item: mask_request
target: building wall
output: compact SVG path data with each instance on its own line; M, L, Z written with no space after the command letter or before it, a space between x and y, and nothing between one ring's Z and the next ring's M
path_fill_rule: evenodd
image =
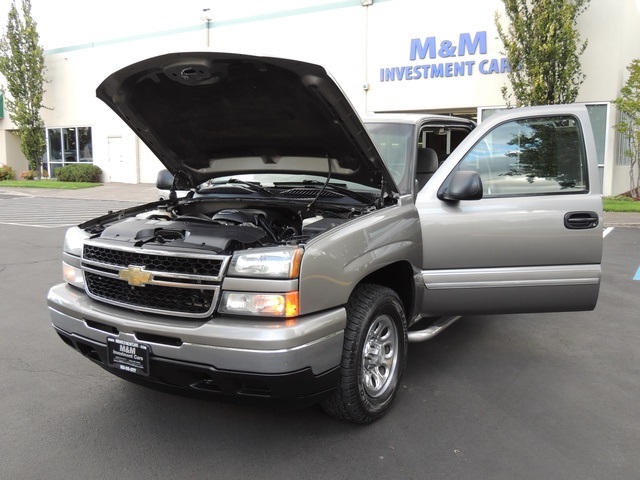
M8 165L10 167L15 171L18 178L21 172L28 170L28 163L20 148L20 143L19 139L15 134L8 130L0 130L0 164Z
M494 26L493 17L501 2L492 0L477 1L469 0L455 0L448 2L419 2L415 1L389 2L369 7L370 33L367 48L369 85L367 106L372 112L425 110L449 112L461 110L472 111L478 106L503 105L499 87L506 81L505 73L489 73L492 61L499 61L504 56L500 54L501 46ZM483 39L482 45L471 45L468 40ZM389 18L400 20L392 23ZM480 53L485 46L485 53Z
M330 71L359 112L419 111L474 114L478 108L504 105L500 90L507 80L493 16L502 9L502 0L451 0L447 2L428 2L424 0L374 0L371 6L363 6L361 0L305 0L286 7L278 2L248 2L246 10L224 16L220 9L211 9L209 22L204 22L195 16L176 15L180 4L171 4L176 20L172 23L162 8L151 10L136 23L130 18L120 37L115 28L110 35L92 39L89 27L83 34L87 43L60 46L46 51L49 82L44 104L55 108L42 113L47 127L92 126L94 163L104 169L104 181L154 182L160 163L126 126L95 97L95 89L108 74L137 60L173 51L208 50L293 58L320 64ZM640 56L640 6L631 0L591 0L589 8L579 19L579 29L589 45L581 60L586 77L577 101L607 105L606 140L603 151L604 193L611 194L628 190L628 168L616 165L617 151L613 127L619 117L611 104L627 76L625 66Z
M365 74L365 59L364 52L366 10L356 0L341 3L338 7L305 8L279 14L267 13L235 21L212 22L188 28L148 33L74 48L61 48L48 52L46 59L50 82L45 99L46 105L57 105L53 111L42 111L46 127L91 126L93 130L94 163L104 171L103 180L130 183L153 183L162 165L117 116L95 98L95 90L102 80L112 72L138 60L172 51L207 50L236 52L246 54L295 58L321 64L331 72L339 71L346 84L339 80L351 98L364 98L361 88ZM363 101L358 109L363 111Z
M203 47L204 31L202 27L192 30L170 34L150 34L136 39L123 39L75 49L61 48L46 54L47 76L50 81L45 96L45 106L55 105L54 109L41 112L47 128L81 126L92 126L93 162L103 170L103 182L153 183L162 164L139 141L137 137L118 117L95 96L96 88L112 72L134 62L169 51L192 50Z

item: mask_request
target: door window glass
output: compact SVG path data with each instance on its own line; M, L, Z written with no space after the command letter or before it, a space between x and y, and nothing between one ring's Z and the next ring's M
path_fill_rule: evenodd
M459 165L459 170L474 170L480 173L483 185L484 196L505 196L568 193L582 193L588 190L586 163L580 125L575 117L561 116L511 121L498 126L491 131L465 155Z
M91 127L79 127L77 130L78 138L79 150L79 161L81 162L92 163L93 159L92 154L92 144Z
M76 132L76 128L62 128L63 136L63 157L65 162L77 162L77 151Z
M408 125L387 123L372 123L365 125L391 175L402 193L408 190L409 151L411 150L412 126Z

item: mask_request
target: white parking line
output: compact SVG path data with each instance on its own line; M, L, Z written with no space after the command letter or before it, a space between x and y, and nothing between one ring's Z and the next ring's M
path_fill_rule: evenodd
M603 238L607 236L612 230L613 232L614 227L607 227L603 232Z
M134 205L130 202L90 200L28 197L0 198L0 225L8 225L41 228L64 228L76 225L92 218L107 214L110 210L115 211Z

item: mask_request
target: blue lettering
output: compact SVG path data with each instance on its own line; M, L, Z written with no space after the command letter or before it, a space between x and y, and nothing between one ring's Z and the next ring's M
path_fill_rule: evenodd
M471 76L474 72L475 61L461 61L457 62L437 63L380 68L379 73L380 82L427 79L432 78L445 78L461 76ZM485 74L498 73L498 71L508 67L508 63L503 59L493 59L480 61L479 68L480 73Z
M384 81L395 81L396 79L395 73L395 69L391 68L385 68L384 71Z
M409 66L410 67L404 67L406 68L406 72L405 79L408 80L412 80L414 79L412 75L413 73L413 67Z
M455 56L456 47L453 46L451 41L446 40L442 42L441 43L439 52L438 50L438 55L442 58L456 57Z
M479 48L481 54L487 54L487 47L486 30L481 32L477 32L472 42L470 33L464 33L460 34L459 39L458 55L463 56L467 54L475 54L477 49Z
M472 75L473 71L473 66L475 63L475 61L466 61L465 64L467 68L467 75Z
M427 37L423 44L419 38L411 39L410 48L410 60L414 61L418 58L423 59L429 54L429 58L433 59L436 58L436 41L435 37Z
M502 58L500 59L482 60L479 65L479 70L481 74L487 74L502 73L509 72L510 68L508 62L506 58Z
M431 59L435 59L437 55L442 58L447 58L455 56L460 56L471 55L478 53L483 54L487 54L487 36L486 31L475 32L473 39L470 33L461 33L459 36L459 41L456 54L456 48L451 41L447 40L441 41L439 50L436 46L436 37L425 37L424 42L418 38L411 39L410 44L410 53L409 57L412 62L418 59L424 59L428 56Z
M444 65L445 73L445 77L452 77L453 75L453 63L447 63L445 64Z

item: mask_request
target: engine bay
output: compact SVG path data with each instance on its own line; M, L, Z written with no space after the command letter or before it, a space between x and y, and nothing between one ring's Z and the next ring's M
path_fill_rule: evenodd
M142 211L134 211L119 215L117 219L104 218L83 226L96 238L116 242L139 248L202 249L221 254L230 254L237 250L269 246L302 244L331 229L370 211L371 207L349 208L318 208L308 211L295 203L287 205L254 205L248 206L244 203L194 200L173 202L159 202Z

